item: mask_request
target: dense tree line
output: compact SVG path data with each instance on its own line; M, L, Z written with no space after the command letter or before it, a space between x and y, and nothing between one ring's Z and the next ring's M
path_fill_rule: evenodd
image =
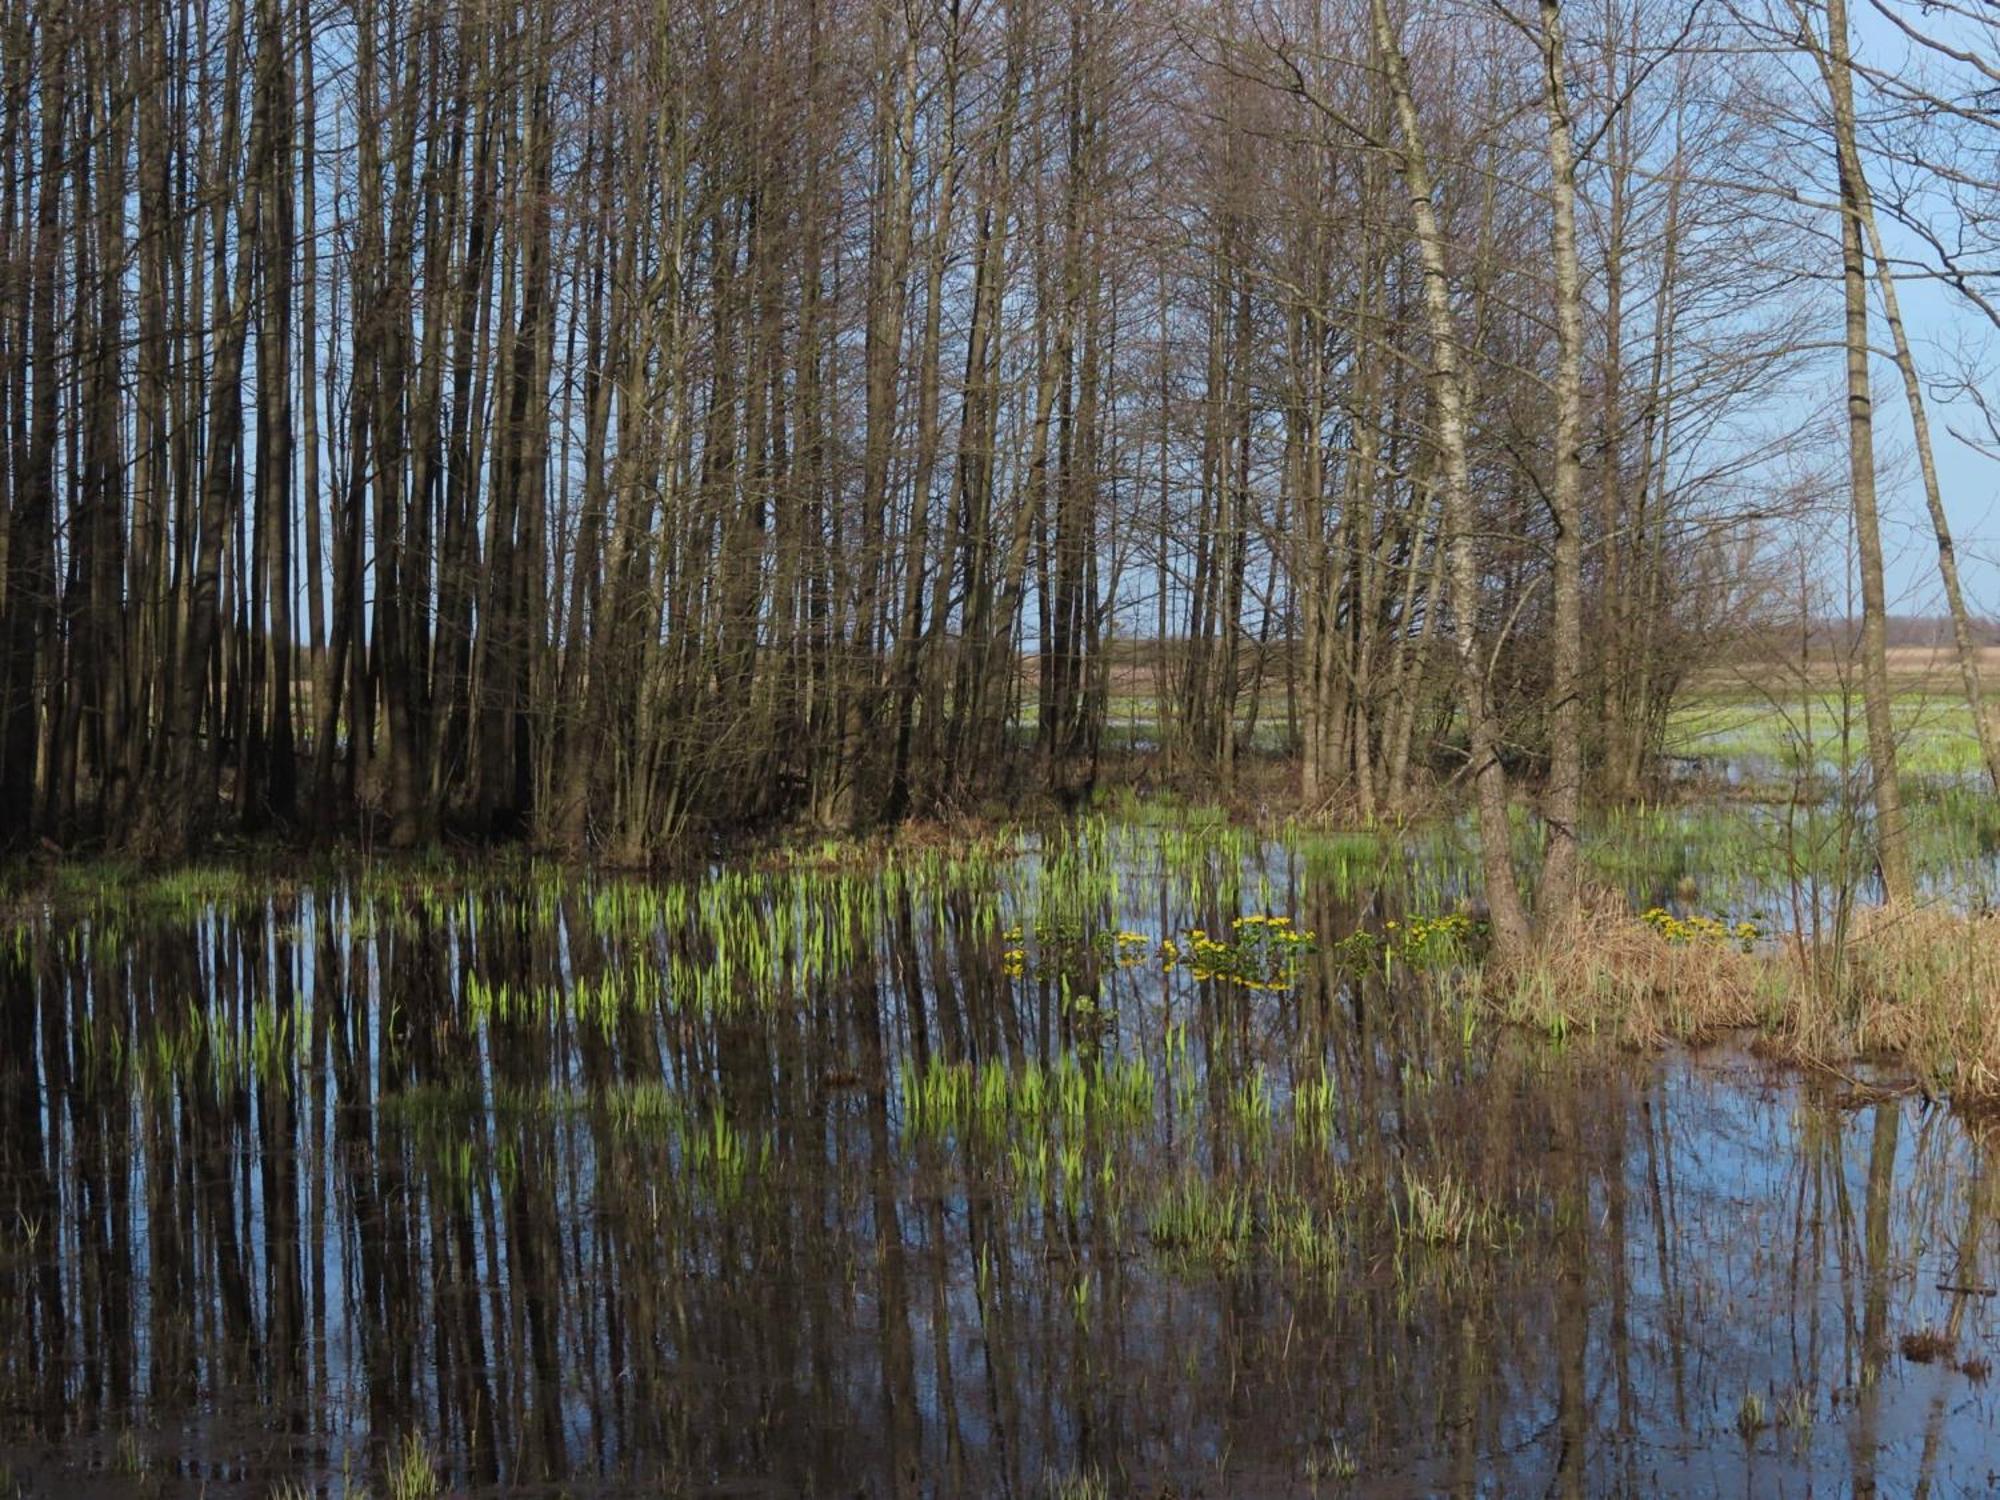
M8 0L0 20L0 508L0 817L12 835L185 851L219 828L376 829L397 845L455 830L642 857L696 827L795 814L842 826L963 804L1007 774L1080 796L1133 698L1165 763L1225 779L1260 734L1296 752L1306 802L1394 811L1432 776L1469 776L1490 818L1523 768L1542 781L1557 863L1587 777L1616 796L1639 786L1691 645L1740 605L1759 529L1803 471L1840 273L1871 270L1859 223L1797 184L1853 185L1840 108L1798 105L1785 55L1828 61L1826 15L1620 0L1436 8L1363 0L662 0Z

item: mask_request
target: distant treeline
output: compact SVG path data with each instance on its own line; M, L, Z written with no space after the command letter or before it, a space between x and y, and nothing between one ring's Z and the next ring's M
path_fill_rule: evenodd
M1885 625L1886 644L1891 647L1919 647L1948 648L1954 643L1954 623L1947 617L1902 616L1892 614L1887 617ZM1971 642L1980 647L2000 646L2000 621L1988 617L1968 616L1968 625ZM1824 633L1833 643L1850 643L1859 640L1862 622L1856 620L1829 627Z
M1734 655L1747 660L1766 659L1773 653L1796 654L1802 647L1813 654L1858 655L1863 645L1865 625L1861 618L1830 618L1821 616L1804 620L1768 618L1758 621L1759 629L1739 633ZM1884 618L1883 638L1886 648L1917 648L1947 651L1955 646L1955 626L1949 617L1891 614ZM1967 640L1978 648L2000 647L2000 621L1968 614L1966 622Z
M1164 762L1227 783L1251 723L1282 723L1308 802L1396 808L1427 778L1547 762L1558 829L1585 767L1613 792L1636 786L1694 645L1745 608L1771 464L1808 426L1791 394L1820 304L1797 268L1833 263L1820 212L1736 169L1746 156L1790 185L1831 168L1769 105L1719 87L1718 54L1753 94L1762 42L1737 19L1634 0L1529 15L1362 0L1173 8L1123 0L604 0L0 0L0 833L173 854L223 829L516 837L640 858L699 828L794 816L837 827L962 806L1011 779L1070 799L1096 778L1112 700L1142 697ZM1142 681L1119 681L1120 641L1153 640Z

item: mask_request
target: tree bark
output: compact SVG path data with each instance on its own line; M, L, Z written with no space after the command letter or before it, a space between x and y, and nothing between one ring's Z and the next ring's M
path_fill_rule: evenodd
M1393 157L1405 187L1419 250L1431 364L1430 370L1453 595L1454 637L1461 703L1467 721L1470 763L1480 836L1481 860L1495 952L1505 963L1525 953L1532 935L1510 851L1508 776L1498 754L1499 729L1491 704L1486 666L1478 639L1481 587L1457 337L1443 232L1435 210L1430 170L1406 62L1384 0L1370 0L1375 46L1383 62L1400 138Z
M1885 902L1893 906L1913 900L1914 888L1897 763L1897 744L1886 658L1886 601L1875 466L1869 335L1867 268L1862 239L1862 187L1852 168L1859 158L1842 144L1836 144L1841 209L1841 254L1844 290L1849 464L1853 518L1863 606L1861 675L1876 816L1877 849ZM1845 0L1828 0L1829 82L1835 143L1853 142L1855 125Z

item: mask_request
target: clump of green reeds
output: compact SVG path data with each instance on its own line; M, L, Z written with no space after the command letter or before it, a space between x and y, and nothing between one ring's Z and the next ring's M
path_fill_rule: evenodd
M1148 1221L1149 1238L1156 1249L1194 1259L1204 1259L1226 1264L1235 1262L1243 1255L1250 1241L1252 1217L1249 1197L1241 1188L1218 1185L1200 1177L1188 1177L1170 1187L1154 1206Z
M146 1475L149 1465L136 1435L129 1427L120 1431L113 1458L113 1469L122 1476L137 1478Z
M1228 1100L1229 1114L1240 1140L1254 1154L1270 1142L1276 1105L1270 1081L1262 1067L1255 1067L1231 1087Z
M1737 1430L1747 1444L1754 1444L1758 1436L1771 1425L1769 1409L1763 1397L1755 1391L1747 1392L1742 1399L1736 1417Z
M1307 1146L1322 1149L1333 1139L1336 1110L1336 1092L1332 1075L1322 1067L1317 1073L1300 1078L1293 1084L1292 1097L1295 1135L1298 1140Z
M1338 1212L1302 1198L1292 1198L1273 1202L1269 1209L1267 1234L1271 1254L1278 1263L1302 1271L1328 1271L1339 1263L1342 1252L1342 1227Z
M915 1139L941 1140L971 1136L997 1143L1014 1130L1033 1138L1058 1130L1071 1137L1092 1125L1112 1129L1135 1129L1151 1122L1157 1091L1153 1070L1146 1058L1088 1059L1067 1051L1046 1065L1032 1061L1016 1068L1001 1060L949 1062L933 1057L921 1065L907 1056L898 1069L905 1132Z
M436 1500L444 1485L428 1442L420 1432L413 1430L392 1446L387 1458L386 1487L390 1500Z
M1045 1477L1043 1492L1047 1500L1107 1500L1111 1492L1109 1484L1101 1474L1093 1468L1066 1473L1052 1472Z
M1394 1206L1399 1234L1403 1240L1435 1248L1456 1248L1497 1243L1505 1224L1501 1215L1492 1204L1483 1201L1462 1177L1447 1171L1430 1180L1411 1178L1406 1183L1401 1207Z
M741 1199L750 1181L763 1175L769 1169L772 1145L767 1135L751 1140L736 1128L719 1105L713 1108L705 1122L695 1125L685 1138L684 1152L696 1178L710 1187L718 1207L727 1207Z
M1351 1448L1343 1441L1335 1439L1324 1447L1316 1447L1309 1451L1303 1465L1304 1475L1310 1485L1317 1486L1324 1483L1350 1484L1360 1476L1360 1462Z

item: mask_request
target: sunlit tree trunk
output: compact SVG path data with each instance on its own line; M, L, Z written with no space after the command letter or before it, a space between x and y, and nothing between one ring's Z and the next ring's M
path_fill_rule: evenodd
M1510 855L1507 773L1498 756L1498 727L1491 706L1485 659L1478 638L1481 588L1455 321L1443 233L1436 214L1422 128L1410 86L1408 69L1384 0L1370 0L1375 43L1384 65L1400 139L1393 156L1407 193L1421 261L1446 530L1451 554L1454 640L1480 833L1481 863L1496 950L1505 960L1525 950L1531 932Z
M1866 234L1895 361L1902 380L1927 509L1932 528L1961 681L1990 785L2000 793L2000 728L1987 701L1979 663L1979 653L1960 578L1956 552L1936 463L1925 397L1901 311L1895 274L1884 244L1853 127L1851 104L1844 115L1837 108L1834 116L1843 180L1849 187L1849 209Z
M1859 161L1849 144L1855 139L1846 0L1827 0L1829 83L1839 172L1846 353L1849 467L1856 551L1862 598L1862 686L1877 819L1876 838L1885 899L1892 904L1909 901L1914 893L1897 762L1897 746L1886 657L1887 610L1877 496L1870 368L1867 270L1861 226L1864 187L1850 168Z
M1540 0L1539 13L1552 211L1551 241L1557 335L1553 472L1549 501L1555 528L1550 699L1550 764L1543 806L1549 840L1537 894L1537 916L1545 923L1563 923L1576 901L1579 860L1579 823L1582 780L1582 426L1583 290L1577 246L1575 150L1567 87L1563 24L1559 0Z

